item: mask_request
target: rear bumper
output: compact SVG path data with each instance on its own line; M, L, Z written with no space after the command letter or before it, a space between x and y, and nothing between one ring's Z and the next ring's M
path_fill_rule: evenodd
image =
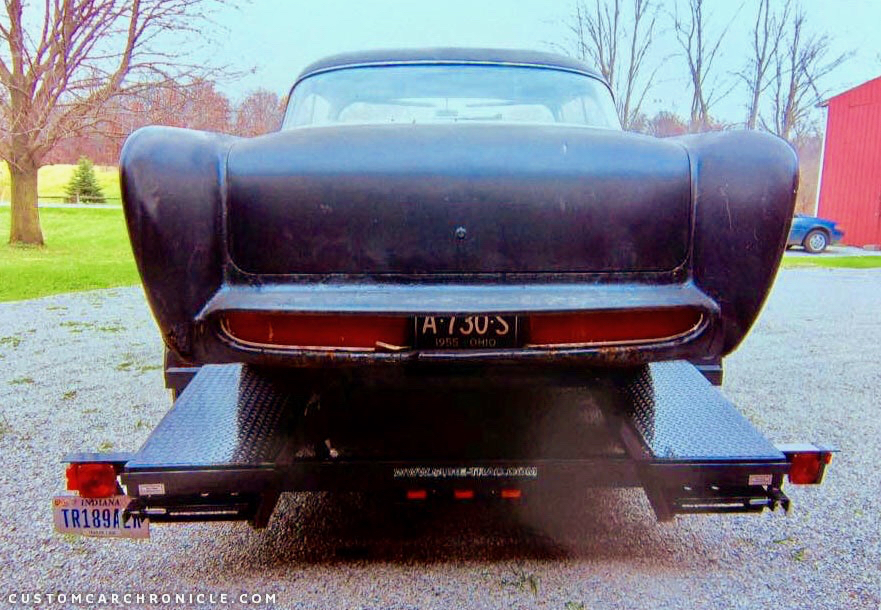
M491 284L456 284L303 283L254 286L224 286L209 301L197 317L197 321L205 321L220 313L228 311L271 311L318 314L327 313L408 315L423 315L465 312L477 314L527 313L548 313L621 309L641 309L691 306L713 313L718 311L718 305L692 283L655 285L628 283L605 284L587 283L555 284L521 283Z
M830 245L834 245L839 243L844 237L844 232L836 229L833 229L830 233Z
M212 297L197 317L203 351L195 360L200 363L243 361L261 365L304 367L357 366L414 363L437 365L485 364L554 366L629 365L655 360L704 357L713 343L719 320L719 306L692 283L655 285L630 283L606 284L448 284L312 283L256 286L226 285ZM520 315L618 310L652 310L683 307L698 309L702 315L701 323L687 334L654 342L581 346L527 347L512 349L430 350L406 348L397 351L300 348L248 344L237 341L223 330L221 320L225 313L240 311L340 315L386 315L401 316L459 314L513 314Z

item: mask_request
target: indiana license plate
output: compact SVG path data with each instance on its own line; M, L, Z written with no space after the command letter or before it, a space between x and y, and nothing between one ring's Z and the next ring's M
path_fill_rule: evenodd
M414 331L416 347L420 349L492 349L513 348L519 346L519 335L518 318L514 315L466 315L451 316L415 316Z
M100 537L135 538L149 538L149 521L136 515L131 515L127 520L123 520L123 512L132 498L122 495L105 498L84 498L77 496L58 496L53 499L53 514L55 530L60 533Z

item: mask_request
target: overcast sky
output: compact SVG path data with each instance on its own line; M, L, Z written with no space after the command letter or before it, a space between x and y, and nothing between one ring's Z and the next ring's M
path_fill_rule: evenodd
M313 60L339 52L378 48L426 46L480 46L551 50L551 43L564 43L567 36L565 21L574 9L574 0L309 0L255 0L239 9L225 9L216 19L226 30L216 61L238 69L255 71L238 81L225 83L221 88L234 99L260 86L284 95L301 69ZM853 56L822 84L833 94L881 75L881 0L802 0L811 30L831 36L837 53L853 52ZM652 113L660 109L671 109L687 115L690 105L685 67L669 27L670 19L661 17L663 28L654 54L656 62L666 58L646 109ZM740 69L748 51L748 38L757 0L742 0L742 4L721 0L709 0L710 26L719 29L731 24L718 60L719 75L723 77ZM743 91L735 90L711 112L726 121L741 121L745 112ZM672 1L663 1L662 10L673 11Z

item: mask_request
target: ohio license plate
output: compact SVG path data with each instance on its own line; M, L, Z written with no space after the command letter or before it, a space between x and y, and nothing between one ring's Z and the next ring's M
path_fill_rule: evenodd
M420 349L489 349L512 348L519 346L519 332L517 315L471 315L465 314L453 316L415 316L414 331L416 347Z
M53 499L53 514L55 530L61 533L100 537L137 538L149 538L149 521L132 514L127 521L123 523L123 511L131 500L129 496L119 495L114 497L93 499L76 496L58 496Z

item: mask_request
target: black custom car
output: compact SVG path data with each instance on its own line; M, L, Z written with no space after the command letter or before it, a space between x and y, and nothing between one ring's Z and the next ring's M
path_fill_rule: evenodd
M121 157L123 196L130 237L146 293L169 349L178 361L196 364L234 361L304 368L440 362L453 366L497 363L571 367L685 358L716 362L737 347L756 317L772 283L787 239L797 179L795 154L784 141L757 132L725 132L661 139L621 131L607 84L595 71L574 59L538 52L471 49L428 49L340 55L312 64L296 80L280 132L249 139L175 128L147 127L129 137Z

